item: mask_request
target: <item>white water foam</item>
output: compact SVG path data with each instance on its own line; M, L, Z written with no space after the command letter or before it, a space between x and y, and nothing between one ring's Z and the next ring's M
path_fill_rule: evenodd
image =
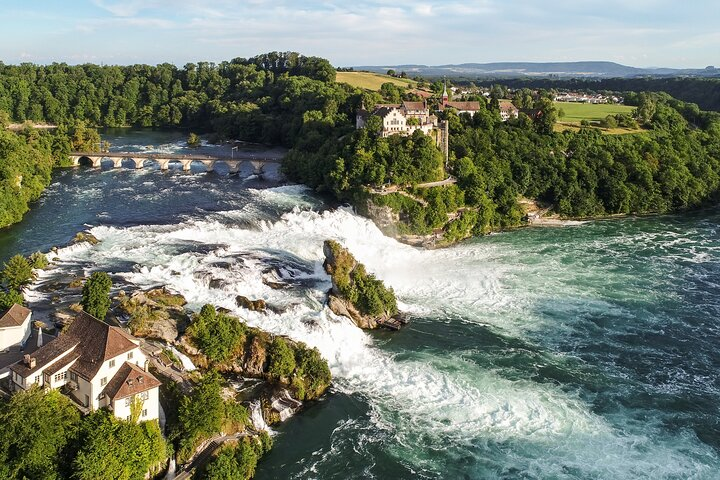
M469 312L512 308L513 297L503 289L504 266L493 262L493 247L470 245L439 251L425 251L402 245L382 235L373 224L344 208L321 213L297 207L276 221L260 221L257 228L234 226L227 220L238 213L223 214L226 221L193 218L174 226L94 227L91 232L102 242L91 249L71 247L59 252L63 262L89 261L107 268L130 261L138 265L131 271L115 272L141 287L164 285L183 294L195 309L208 302L232 310L255 326L300 340L318 348L328 361L340 391L365 395L371 406L375 423L394 432L400 450L418 464L429 463L415 447L418 437L439 447L445 444L470 445L478 441L519 442L556 450L548 459L536 458L538 474L557 470L557 458L587 474L610 478L635 465L633 476L677 476L696 465L683 451L636 434L618 432L580 400L551 384L507 380L460 358L431 355L402 361L376 347L371 336L356 328L348 319L337 317L323 306L329 281L322 269L322 241L330 237L346 245L367 268L395 289L404 305L415 311L453 310ZM285 308L285 312L263 314L239 309L234 302L237 295L264 299L268 304ZM276 290L262 282L269 264L290 261L297 265L277 270L282 278L301 287ZM295 186L256 192L259 201L284 204L284 196L301 201ZM683 448L706 454L701 446L688 439ZM499 320L498 328L508 327Z

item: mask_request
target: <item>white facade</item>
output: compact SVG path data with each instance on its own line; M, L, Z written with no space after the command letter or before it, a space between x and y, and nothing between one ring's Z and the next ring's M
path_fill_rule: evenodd
M20 325L13 325L9 322L0 324L0 353L12 347L25 344L31 334L31 321L32 313L30 310L20 307L26 315L24 319ZM13 310L19 306L13 306ZM7 315L11 314L9 311Z
M139 420L142 421L157 419L159 418L159 389L156 387L147 391L122 398L115 399L112 403L112 408L116 417L121 419L130 420L132 415L131 411L131 407L135 397L141 403Z
M56 389L64 387L67 394L86 412L108 407L112 409L116 417L126 419L130 413L125 407L126 397L138 396L143 402L141 420L158 419L158 387L161 383L145 370L148 363L146 356L139 346L139 341L121 331L118 327L112 327L86 314L82 314L71 325L68 331L39 349L31 355L26 355L23 361L11 366L13 386L15 390L26 390L34 386Z

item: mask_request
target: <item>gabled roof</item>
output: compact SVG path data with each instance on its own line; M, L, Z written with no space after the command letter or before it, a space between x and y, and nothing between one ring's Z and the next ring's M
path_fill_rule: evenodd
M143 370L137 366L128 362L124 362L114 377L108 383L102 392L112 400L121 399L159 386L161 382L151 374Z
M92 379L105 361L134 349L138 346L128 334L118 327L113 327L84 312L80 312L75 318L69 327L56 339L39 348L31 355L36 361L35 367L29 368L25 363L18 363L12 366L12 370L25 377L52 362L72 349L74 349L71 355L77 359L71 370L88 379Z
M427 108L426 103L422 101L416 102L408 101L404 101L402 105L406 110L426 110Z
M440 109L443 110L444 108L451 107L456 109L459 111L477 111L481 109L480 102L476 101L449 101L444 106L440 104Z
M499 108L502 112L503 110L507 111L518 111L518 110L512 102L505 100L499 102Z
M78 348L81 355L73 370L84 377L92 379L105 361L136 348L137 344L130 339L132 338L119 328L110 326L85 312L80 312L76 317L64 335L76 338L79 342Z
M0 317L0 328L9 328L22 326L27 317L31 314L31 310L30 310L23 306L16 304L14 304L11 308Z

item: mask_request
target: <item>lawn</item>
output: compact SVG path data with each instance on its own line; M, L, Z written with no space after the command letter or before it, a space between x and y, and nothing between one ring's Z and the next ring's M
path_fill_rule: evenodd
M389 82L401 87L406 87L409 85L415 86L416 82L406 79L397 78L381 74L366 72L337 72L336 82L347 83L352 86L377 91L379 91L382 84Z
M615 104L595 104L571 102L555 102L555 106L558 111L561 109L565 112L565 116L557 119L564 123L579 123L584 119L591 122L601 120L609 115L613 115L621 113L631 113L635 107Z

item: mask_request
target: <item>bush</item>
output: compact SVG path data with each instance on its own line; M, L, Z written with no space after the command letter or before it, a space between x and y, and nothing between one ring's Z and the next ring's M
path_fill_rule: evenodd
M208 304L203 306L199 314L194 315L191 325L187 328L187 333L191 340L212 363L220 363L232 360L241 353L245 341L247 328L237 318L225 313L218 313L213 306Z
M33 269L42 269L46 268L49 264L48 260L45 254L38 251L32 254L29 258L29 262Z
M280 337L275 337L269 349L268 354L269 359L268 370L269 375L276 378L289 378L293 371L295 370L296 364L292 349L288 345L286 341Z

